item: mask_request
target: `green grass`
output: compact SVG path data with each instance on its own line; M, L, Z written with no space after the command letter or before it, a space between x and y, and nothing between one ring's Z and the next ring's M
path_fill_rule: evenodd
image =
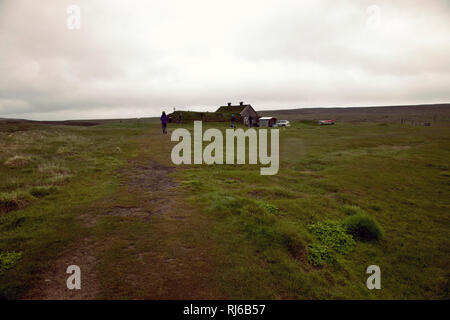
M157 196L174 202L173 213L187 218L177 221L163 214L154 216L146 222L130 217L102 217L93 229L85 228L78 219L81 214L100 214L117 205L131 205L148 200L146 193L128 194L120 185L120 168L126 168L127 159L137 157L144 161L149 159L170 165L171 142L169 137L161 135L159 124L135 121L90 127L28 126L25 131L0 131L0 193L8 202L26 198L18 207L0 215L0 252L21 253L20 259L8 259L8 267L0 278L0 298L19 298L60 253L88 235L103 245L97 257L99 262L101 298L194 297L248 299L448 299L450 242L449 187L450 130L445 127L416 127L369 123L344 123L321 127L310 121L292 123L292 128L280 128L280 172L274 176L261 176L258 165L182 165L171 176L178 183L176 194L160 192ZM383 231L383 237L376 241L362 241L343 232L346 219L360 219L361 213L373 219ZM366 289L366 267L373 264L380 266L382 275L382 290ZM27 162L18 166L4 164L16 156L27 156ZM167 264L175 258L185 257L180 266L170 270ZM210 127L227 128L229 123L204 123L204 130ZM199 287L204 294L193 295L199 276L203 282ZM193 255L182 252L195 248L199 249ZM169 131L181 126L170 124Z
M355 205L352 205L347 204L343 205L343 211L348 215L353 215L364 214L364 210L359 207Z
M388 124L381 126L369 123L339 124L335 126L322 127L309 123L294 123L292 127L281 129L280 156L280 172L275 176L260 176L258 166L185 166L183 172L185 181L197 181L192 187L190 201L201 208L215 221L214 232L226 257L218 273L219 285L232 298L296 298L307 299L340 298L363 299L423 299L448 297L449 267L449 199L448 160L450 156L450 132L448 128L410 127ZM374 242L356 242L353 250L338 255L307 229L308 225L329 220L341 221L348 216L357 215L364 212L373 217L384 231L384 239ZM383 275L383 290L370 292L365 286L366 279L365 268L373 263L379 265ZM298 253L293 254L291 247L284 239L294 235L300 244ZM262 203L267 203L278 209L271 212Z
M51 186L35 186L37 187L32 187L29 192L30 192L31 195L37 198L41 198L57 192L58 188L59 187Z
M118 182L115 173L125 163L127 158L137 154L135 139L145 131L146 124L142 123L122 124L118 123L92 127L79 127L36 125L31 125L20 131L0 131L0 176L0 245L3 273L0 278L0 298L18 298L30 288L38 277L60 254L88 233L77 218L96 201L115 192ZM27 165L10 165L18 162L16 154L27 154ZM17 255L12 257L13 252L20 252L20 261ZM119 146L125 153L120 153L116 151Z

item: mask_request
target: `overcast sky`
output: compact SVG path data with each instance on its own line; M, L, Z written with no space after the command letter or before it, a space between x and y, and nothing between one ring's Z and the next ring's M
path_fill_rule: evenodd
M48 120L156 116L163 110L214 110L223 103L244 101L250 103L258 110L266 109L333 106L361 106L450 102L450 0L345 1L257 0L136 0L120 1L100 0L72 1L60 0L0 0L0 117L10 117ZM81 8L81 28L72 30L67 27L67 7L73 3Z

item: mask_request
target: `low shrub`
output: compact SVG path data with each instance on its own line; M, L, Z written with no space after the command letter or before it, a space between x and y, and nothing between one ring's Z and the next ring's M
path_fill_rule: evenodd
M353 215L346 218L343 222L343 224L349 234L351 234L357 238L364 241L376 240L380 240L383 236L382 230L378 224L375 219L367 215Z
M325 264L333 264L336 260L334 253L330 248L324 245L315 243L308 247L308 260L311 265L318 267L322 266Z
M325 245L335 250L340 253L346 253L350 252L353 248L355 244L353 237L347 233L345 229L340 222L329 220L331 221L318 222L309 226L308 230L313 233L320 242Z
M0 274L9 269L13 268L21 258L22 256L22 252L4 252L0 253Z

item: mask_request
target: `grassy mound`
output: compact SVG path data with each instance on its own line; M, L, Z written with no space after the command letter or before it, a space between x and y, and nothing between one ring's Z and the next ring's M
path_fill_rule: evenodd
M0 213L5 213L25 207L25 206L33 200L33 198L29 193L21 191L15 191L13 192L8 192L0 193Z
M380 240L383 236L382 230L378 224L375 219L367 215L357 214L359 215L353 215L348 217L344 220L343 224L348 232L357 238L364 241L376 240Z

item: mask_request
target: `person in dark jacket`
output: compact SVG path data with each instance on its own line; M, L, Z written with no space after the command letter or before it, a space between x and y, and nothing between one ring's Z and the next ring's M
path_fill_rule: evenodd
M234 128L235 128L235 118L234 114L232 114L231 119L231 127Z
M249 127L251 128L253 123L253 117L250 115L248 119L249 123Z
M178 118L178 123L181 124L182 122L182 115L183 114L179 113Z
M162 126L163 134L167 134L167 131L166 131L168 119L166 114L163 110L162 115L160 118Z

